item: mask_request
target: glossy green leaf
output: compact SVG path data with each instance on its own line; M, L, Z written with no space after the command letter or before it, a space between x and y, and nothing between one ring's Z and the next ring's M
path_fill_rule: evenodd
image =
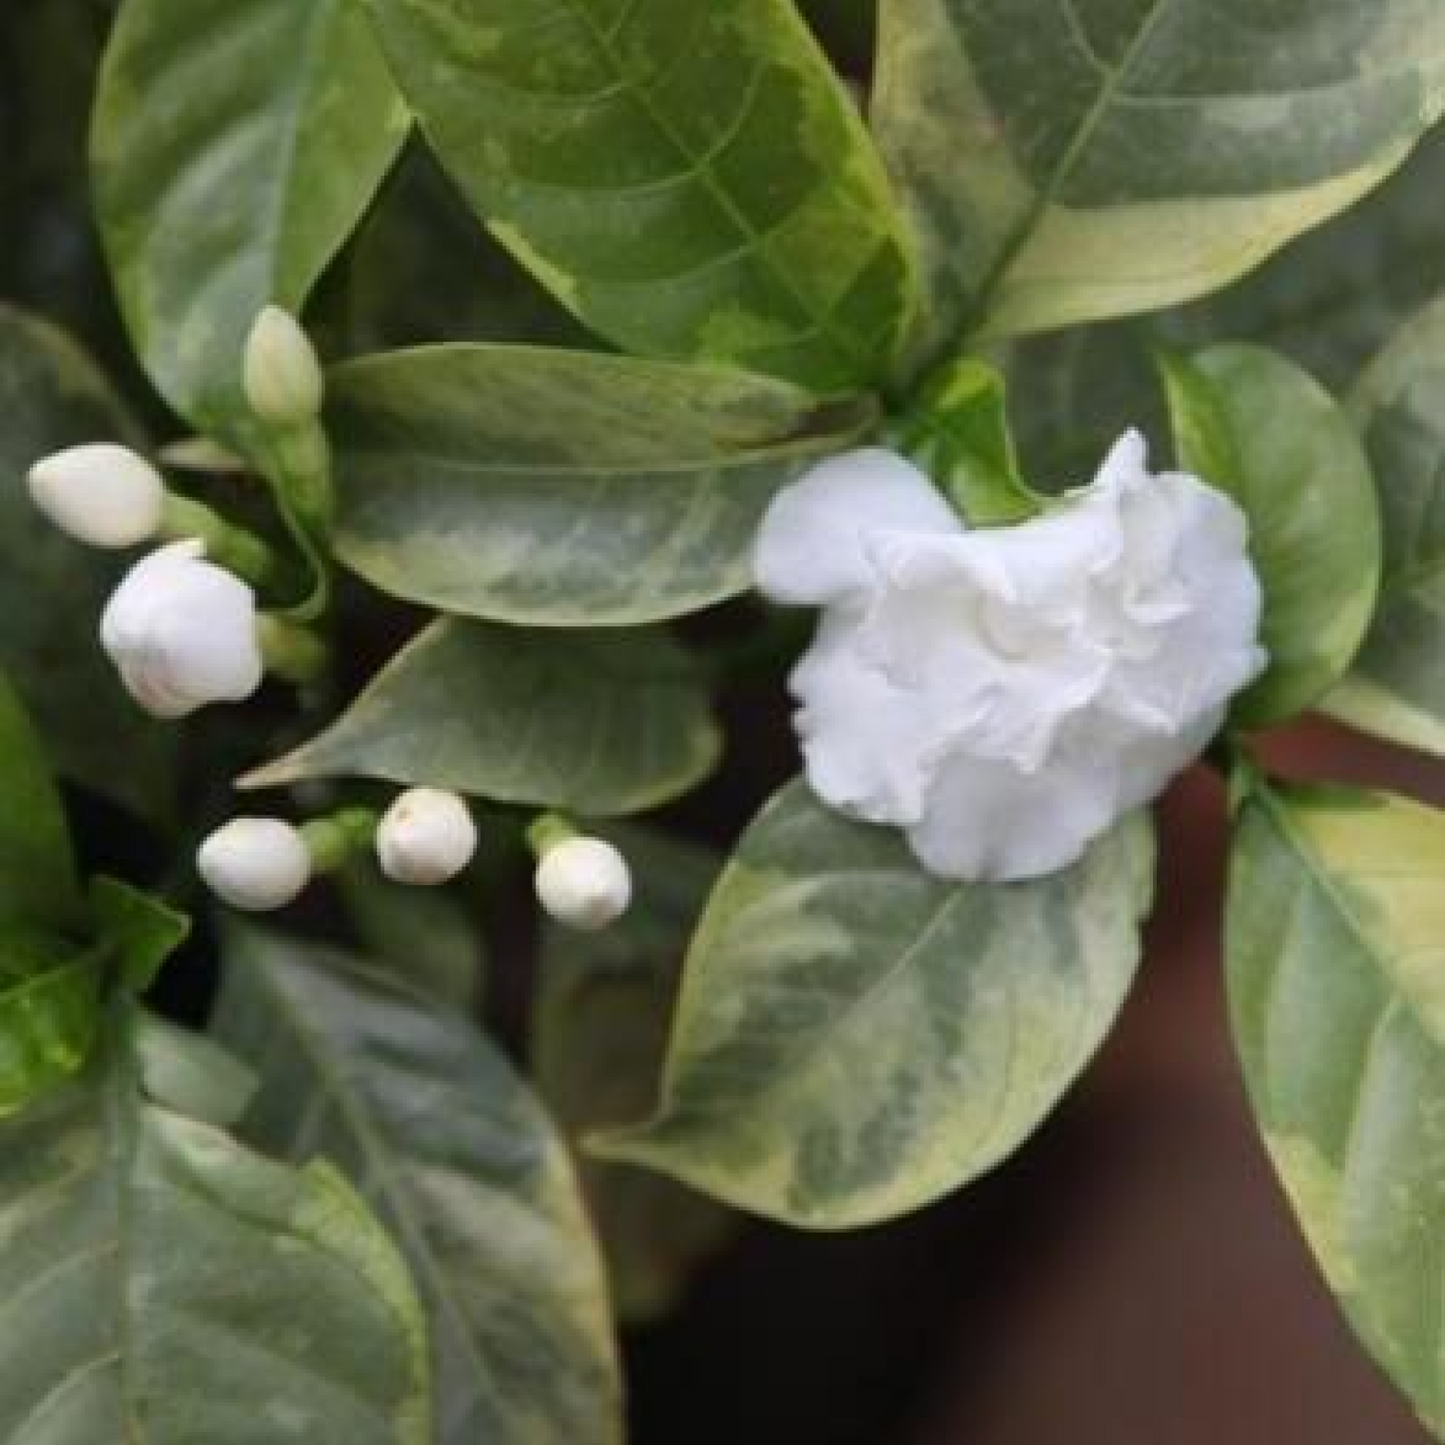
M1002 374L981 359L965 358L943 369L904 420L901 447L946 490L966 519L974 526L1004 525L1026 520L1041 511L1041 498L1028 487L1021 474L1008 419L1006 387Z
M332 415L341 486L336 546L341 560L384 591L456 613L540 626L632 625L695 611L749 588L753 537L776 490L822 456L850 446L872 416L863 404L821 409L814 397L784 383L720 371L589 354L508 347L454 346L383 355L345 366L334 375Z
M366 0L403 90L440 158L497 238L587 324L625 349L646 356L727 361L830 391L866 383L887 369L915 309L913 274L881 166L857 114L789 0L714 0L706 5L659 0Z
M631 1124L649 1116L655 1104L678 978L688 939L721 865L712 851L635 827L620 826L604 830L629 860L637 889L629 913L608 929L588 934L549 924L544 937L533 1026L533 1064L538 1086L577 1146L592 1129ZM645 1323L669 1312L679 1301L693 1271L729 1237L735 1217L714 1202L653 1172L582 1156L578 1172L606 1258L615 1310L628 1323Z
M272 787L327 776L365 776L403 784L439 786L497 801L539 805L599 816L641 811L685 792L705 777L716 761L721 743L700 670L665 634L654 630L561 633L444 619L428 628L393 660L332 727L292 753L241 780L244 787Z
M299 312L317 278L350 235L406 136L410 121L364 17L350 0L124 0L112 35L97 99L92 135L92 176L97 213L132 340L153 381L175 408L197 425L226 429L243 415L239 373L246 337L260 309L273 302Z
M1378 593L1382 555L1379 509L1372 472L1349 419L1329 394L1295 364L1262 348L1230 345L1212 348L1191 358L1168 358L1164 365L1181 464L1235 498L1250 522L1249 547L1266 595L1261 639L1270 656L1268 671L1234 704L1233 717L1249 727L1287 720L1315 702L1344 675L1365 637Z
M20 692L59 772L145 816L164 817L171 803L170 759L176 733L144 715L128 698L98 644L98 619L123 564L71 541L40 516L29 500L24 477L35 460L70 445L103 440L138 443L134 428L100 374L61 332L0 304L0 488L0 666Z
M367 971L346 958L247 929L233 932L216 1027L261 1069L261 1092L252 1116L254 1137L294 1159L324 1154L357 1176L407 1253L432 1317L436 1353L440 1445L476 1445L480 1442L591 1445L620 1439L619 1395L601 1270L562 1142L502 1056L464 1019L380 973Z
M1045 881L1006 887L948 885L923 873L896 833L844 820L797 783L784 790L744 836L703 917L689 955L657 1115L646 1125L595 1139L605 1156L661 1170L742 1207L801 1226L833 1230L884 1220L932 1201L1004 1160L1045 1118L1102 1042L1130 986L1139 957L1138 924L1151 896L1153 853L1149 823L1136 815L1095 845L1078 865Z
M167 958L184 942L190 932L190 918L166 903L163 899L120 880L100 876L92 881L90 892L91 927L114 953L124 983L140 993L151 986Z
M336 879L351 923L365 955L393 967L411 986L465 1013L474 1010L482 998L485 951L479 920L461 896L444 889L399 885L387 879L373 859L352 862Z
M1437 1433L1445 1430L1445 1365L1440 1352L1442 1305L1438 1271L1445 1229L1445 951L1445 814L1385 795L1312 787L1275 791L1256 786L1242 808L1231 879L1228 924L1230 991L1237 1040L1260 1130L1319 1264L1362 1340Z
M83 911L76 867L66 818L41 739L10 683L0 673L0 927L25 924L61 931L79 924Z
M919 231L932 277L934 337L943 344L965 323L993 334L1017 334L1171 306L1234 280L1297 235L1349 206L1394 170L1445 105L1445 14L1434 0L1330 0L1263 6L1256 0L1158 0L1086 4L1048 0L883 0L873 122Z
M1356 411L1377 476L1384 518L1385 566L1378 611L1349 681L1327 701L1328 710L1361 728L1402 743L1445 755L1445 403L1445 302L1433 303L1399 333L1361 380L1355 399Z
M0 1118L10 1116L76 1073L89 1058L98 1033L104 958L100 949L83 950L67 939L35 930L9 928L0 934Z
M263 1161L214 1128L155 1104L142 1093L130 1024L122 1020L87 1078L0 1127L0 1293L7 1311L6 1349L0 1356L0 1435L11 1445L88 1445L123 1440L138 1445L193 1445L199 1441L304 1439L312 1445L430 1445L431 1433L421 1318L403 1261L348 1184L327 1165L297 1170Z

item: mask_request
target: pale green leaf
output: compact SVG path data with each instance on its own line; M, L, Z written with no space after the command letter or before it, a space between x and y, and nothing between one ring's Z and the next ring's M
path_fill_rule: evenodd
M410 785L434 785L501 802L530 804L601 816L640 811L682 794L705 777L716 761L721 743L699 667L665 635L654 630L555 632L444 619L428 628L393 660L332 727L297 750L241 780L244 787L274 787L317 777L362 776Z
M403 1261L349 1186L328 1166L297 1170L262 1161L217 1130L150 1102L139 1084L130 1019L120 1019L86 1078L0 1128L0 1296L7 1310L6 1348L0 1356L0 1435L11 1445L193 1445L198 1442L305 1440L310 1445L430 1445L432 1438L421 1317Z
M930 1202L1001 1162L1040 1124L1092 1056L1112 1023L1133 978L1139 955L1138 925L1152 890L1153 837L1142 815L1126 820L1071 869L1040 882L1010 886L949 885L924 874L895 832L854 823L823 807L800 782L782 791L743 838L707 909L689 954L657 1114L650 1123L595 1139L604 1156L659 1169L729 1202L796 1225L831 1230L879 1222Z
M884 0L873 116L876 130L911 209L932 277L935 344L947 341L964 322L993 334L1017 334L1171 306L1233 281L1296 236L1349 206L1394 170L1445 105L1445 11L1433 0L1328 0L1264 6L1255 0Z
M1256 785L1244 803L1234 857L1227 924L1230 988L1236 1035L1257 1121L1289 1197L1331 1287L1366 1345L1436 1432L1445 1431L1445 1361L1441 1354L1442 1301L1439 1284L1445 1239L1445 837L1445 814L1387 795L1312 787L1276 791Z
M712 851L630 825L606 827L602 833L626 855L635 881L635 895L627 915L607 929L590 934L549 924L544 935L532 1032L532 1058L538 1086L577 1146L594 1129L635 1123L649 1116L655 1104L673 1005L685 947L722 863ZM730 1237L735 1217L718 1204L654 1172L584 1156L579 1159L579 1175L607 1262L614 1308L624 1321L644 1324L667 1313L679 1302L695 1269Z
M217 1023L221 1035L259 1064L262 1090L252 1116L254 1137L292 1159L324 1155L358 1177L410 1260L434 1324L440 1445L602 1445L620 1440L619 1391L601 1268L563 1146L534 1099L501 1056L468 1021L386 976L340 956L247 929L232 935Z
M353 230L408 133L409 119L364 17L352 0L125 0L119 11L103 70L92 131L92 175L97 213L132 340L155 384L177 410L197 425L228 430L244 415L239 377L245 340L257 315L270 302L299 313L314 283Z
M1406 744L1445 755L1445 401L1445 299L1431 305L1402 330L1364 375L1355 397L1356 411L1377 476L1384 520L1385 566L1378 611L1349 681L1327 701L1328 710L1363 729Z
M90 1057L99 1024L104 958L101 949L82 949L69 940L43 932L12 928L0 933L0 1118L13 1114L75 1074Z
M153 984L167 958L184 942L190 932L190 919L157 896L118 879L101 876L92 880L89 903L91 928L113 953L122 979L129 988L141 993Z
M97 441L139 442L132 424L91 362L59 331L0 304L0 512L0 666L20 692L59 772L147 817L165 817L172 800L171 760L175 733L148 717L128 698L98 643L100 613L122 570L122 562L81 546L59 532L31 504L24 479L32 463L67 446Z
M1379 508L1372 471L1349 419L1328 393L1293 362L1261 348L1225 344L1187 358L1169 358L1164 366L1181 465L1234 497L1249 521L1249 548L1265 592L1262 642L1270 656L1267 672L1233 705L1233 718L1249 727L1287 720L1315 702L1343 676L1360 647L1376 605L1382 558Z
M915 311L914 278L881 165L854 108L789 0L713 0L703 5L672 0L366 0L400 83L438 155L498 239L589 326L627 350L647 356L728 361L830 391L868 382L886 370Z
M455 613L542 626L631 625L695 611L749 588L753 539L772 496L813 461L852 445L872 416L865 405L823 408L808 394L785 384L735 373L591 354L510 347L451 346L382 355L343 367L334 374L332 422L338 450L340 505L336 546L341 560L382 590Z

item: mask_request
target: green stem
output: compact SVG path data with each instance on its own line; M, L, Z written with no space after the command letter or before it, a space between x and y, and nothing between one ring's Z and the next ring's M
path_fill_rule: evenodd
M276 560L267 543L255 534L230 522L206 504L168 491L165 501L160 535L171 540L198 539L204 544L207 557L218 565L253 584L262 584L273 574Z

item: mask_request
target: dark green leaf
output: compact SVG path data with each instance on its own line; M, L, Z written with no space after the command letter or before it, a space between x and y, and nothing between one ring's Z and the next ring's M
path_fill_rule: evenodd
M605 931L590 934L549 925L544 941L533 1026L533 1056L538 1085L577 1145L594 1128L632 1124L650 1115L655 1104L679 972L688 939L721 864L711 851L625 825L603 831L629 858L637 890L627 915ZM580 1177L607 1261L615 1308L622 1319L639 1324L667 1313L678 1301L697 1265L727 1240L733 1217L717 1204L652 1172L584 1157L579 1162Z
M993 334L1017 334L1174 305L1235 280L1290 239L1352 204L1397 167L1445 104L1445 12L1432 0L1331 0L1262 6L1259 0L1147 0L1126 4L1058 4L1053 0L884 0L873 120L922 239L935 293L930 312L937 343L947 343L965 319Z
M171 805L170 760L175 733L143 714L127 696L98 645L98 618L121 570L118 562L75 544L42 518L29 501L24 477L35 460L68 446L104 439L136 444L135 430L103 379L67 338L51 327L0 305L0 410L6 419L0 430L0 666L22 694L57 768L65 775L143 815L165 817Z
M562 1144L532 1097L499 1054L467 1021L393 980L341 957L247 929L233 933L217 1024L221 1034L261 1065L261 1089L253 1126L256 1137L292 1158L326 1155L357 1176L407 1252L434 1321L441 1445L524 1442L588 1445L619 1440L618 1388L600 1266Z
M1355 394L1356 411L1378 479L1384 519L1385 567L1378 612L1350 679L1326 703L1330 711L1363 729L1400 742L1445 755L1445 302L1432 304L1403 330L1366 373Z
M599 816L641 811L685 792L708 775L721 746L702 677L693 662L662 632L643 629L566 633L443 619L426 630L394 659L332 727L296 751L241 780L244 787L271 787L327 776L365 776L403 784L439 786L501 802L532 804Z
M1262 640L1271 657L1267 672L1234 703L1233 717L1249 727L1287 720L1318 700L1344 675L1362 642L1375 606L1382 561L1379 508L1371 469L1347 416L1324 389L1291 361L1255 346L1218 346L1188 359L1169 358L1164 366L1181 465L1233 496L1250 521L1250 551L1266 593Z
M1124 822L1071 869L1038 883L993 887L944 884L921 871L896 833L851 822L822 806L800 782L781 792L744 837L706 911L690 951L657 1114L649 1124L593 1138L603 1156L661 1170L729 1202L799 1226L835 1230L881 1221L930 1202L1005 1159L1045 1118L1103 1040L1133 979L1139 956L1138 924L1151 896L1153 852L1149 824L1139 815Z
M123 982L131 989L141 993L152 985L165 961L190 933L190 919L158 897L113 878L97 877L91 884L90 907L92 924L102 941L114 951Z
M66 816L40 738L10 684L0 673L0 928L27 924L60 932L77 927L83 916L81 894Z
M132 339L154 382L174 407L197 425L227 430L245 413L239 387L245 339L262 307L274 302L298 313L318 277L353 230L408 133L409 115L392 85L365 18L350 0L124 0L113 32L98 96L92 135L92 171L97 212Z
M915 310L914 279L881 166L853 107L789 0L712 0L707 5L648 0L367 0L400 83L437 153L498 239L589 326L638 355L729 361L831 392L865 383L886 371Z
M1445 1075L1445 814L1385 795L1315 787L1275 791L1254 787L1242 810L1231 879L1228 930L1230 988L1236 1035L1259 1128L1319 1264L1362 1340L1437 1434L1445 1430L1445 1370L1439 1348L1442 1306L1438 1272L1445 1233L1445 1133L1440 1122Z
M17 1112L77 1072L91 1055L98 1027L104 961L100 949L79 950L73 942L43 933L10 929L0 934L0 1118Z
M810 463L855 441L871 414L862 404L821 410L815 398L786 384L727 372L596 355L507 347L453 346L376 356L335 373L333 430L338 444L341 488L337 544L340 559L381 589L452 612L540 626L631 625L694 611L748 589L755 532L773 495Z
M123 1018L86 1079L0 1128L0 1295L7 1307L7 1346L0 1358L0 1436L13 1445L88 1445L121 1440L138 1445L193 1445L197 1442L303 1439L310 1445L430 1445L422 1323L404 1263L349 1186L325 1165L296 1170L261 1161L217 1130L147 1101L139 1086L131 1023Z

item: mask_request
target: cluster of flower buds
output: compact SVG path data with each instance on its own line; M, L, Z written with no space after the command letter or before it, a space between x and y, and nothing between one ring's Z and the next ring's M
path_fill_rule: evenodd
M470 864L478 847L478 830L465 800L453 792L421 786L401 793L380 818L357 810L297 826L276 818L241 817L230 821L205 840L197 855L198 870L212 891L235 908L255 912L280 909L295 901L316 874L331 871L365 848L372 849L383 873L394 881L413 886L438 886L456 879ZM631 902L632 884L627 861L615 846L599 838L577 835L567 823L549 815L534 832L533 843L538 858L534 884L541 905L557 923L587 932L602 929L622 917Z
M158 718L180 718L210 704L243 701L258 691L267 670L304 676L317 641L280 618L261 613L252 583L261 580L271 563L265 543L196 501L171 494L155 465L124 446L106 442L74 447L36 462L27 479L35 506L60 529L86 545L114 550L162 542L128 570L100 618L100 640L132 698ZM453 792L419 786L399 795L381 817L356 808L297 826L275 817L237 817L211 834L197 850L197 870L216 896L242 911L271 911L293 903L316 874L332 871L369 848L388 879L416 887L449 883L471 865L479 834L467 802ZM317 439L325 379L312 343L293 316L273 305L260 313L247 339L241 372L245 399L254 417L280 439ZM605 927L626 912L633 891L627 862L610 842L578 835L567 822L548 814L533 830L537 895L547 913L566 926L589 930Z

